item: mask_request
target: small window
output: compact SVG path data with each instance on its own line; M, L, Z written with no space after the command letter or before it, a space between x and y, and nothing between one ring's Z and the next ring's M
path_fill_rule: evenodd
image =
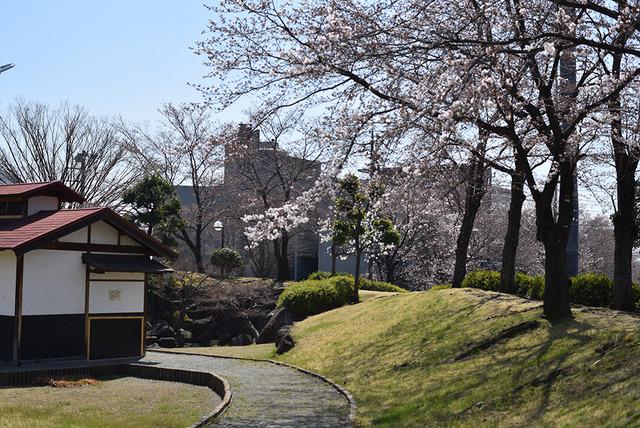
M24 201L18 200L14 201L0 201L0 216L19 216L23 215Z

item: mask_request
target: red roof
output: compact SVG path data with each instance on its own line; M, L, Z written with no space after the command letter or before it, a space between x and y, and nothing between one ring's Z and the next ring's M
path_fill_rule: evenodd
M108 208L88 208L84 209L75 209L51 211L43 211L31 216L14 220L6 220L0 221L0 250L14 250L18 255L37 248L41 244L52 241L90 224L103 220L132 238L145 247L149 248L158 254L167 255L175 255L173 251L160 242L146 234L132 223L123 218Z
M64 202L76 202L81 203L85 201L85 198L58 180L53 182L29 183L0 184L0 197L17 196L23 197L38 196L55 196Z

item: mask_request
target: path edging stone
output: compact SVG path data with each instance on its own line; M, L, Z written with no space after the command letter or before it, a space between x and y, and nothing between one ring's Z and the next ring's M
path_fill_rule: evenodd
M153 349L146 352L154 352L163 354L184 355L189 355L212 358L216 358L245 361L269 363L289 368L316 378L328 384L346 399L349 404L349 414L348 418L352 426L355 424L357 407L355 399L349 391L327 377L300 367L286 363L270 359L263 359L244 357L224 356L220 356L191 352L179 352Z

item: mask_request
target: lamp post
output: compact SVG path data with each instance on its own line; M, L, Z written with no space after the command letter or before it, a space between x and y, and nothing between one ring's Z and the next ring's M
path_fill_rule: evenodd
M4 72L16 66L14 65L16 64L10 63L8 64L7 64L0 66L0 73Z
M216 220L213 225L213 229L217 232L221 232L221 248L224 248L225 242L225 229L224 225L221 220Z

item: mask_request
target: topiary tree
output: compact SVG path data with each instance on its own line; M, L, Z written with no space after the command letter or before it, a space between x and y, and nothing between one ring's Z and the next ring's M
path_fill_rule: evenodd
M338 194L335 201L335 217L333 225L333 239L342 246L347 245L351 247L352 252L355 256L354 290L353 301L358 303L358 292L360 284L361 258L363 253L374 246L387 247L397 245L401 237L389 219L376 217L369 196L361 188L360 180L354 174L349 174L338 181Z
M228 277L233 270L238 268L242 266L242 259L240 253L234 249L228 248L219 248L214 250L211 257L211 263L220 269L220 273L222 277Z
M122 199L123 203L127 204L131 211L128 217L135 223L146 228L148 235L156 234L165 242L174 245L173 233L181 224L180 214L181 204L172 185L160 175L152 174L145 176L131 187L124 192Z

